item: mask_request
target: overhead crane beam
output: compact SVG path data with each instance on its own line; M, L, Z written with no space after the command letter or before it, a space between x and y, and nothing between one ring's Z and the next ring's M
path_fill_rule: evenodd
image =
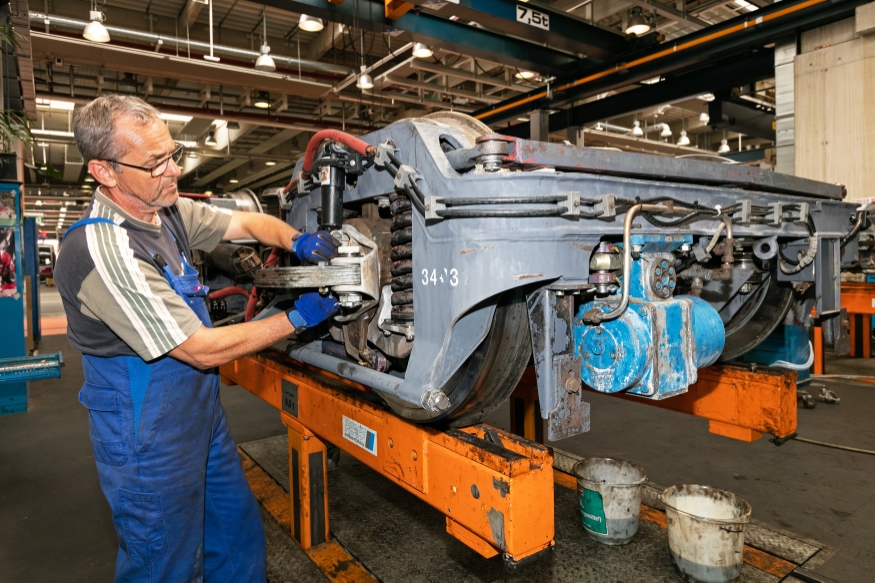
M550 89L537 89L480 110L473 115L488 125L494 125L521 117L535 110L559 108L579 100L646 80L656 76L687 69L715 59L744 54L773 42L782 35L836 21L853 15L856 7L865 4L867 0L785 0L765 8L750 12L700 31L624 57L620 60L581 71L573 76L561 78L551 84Z
M624 36L592 25L563 11L554 10L542 4L532 5L509 0L459 0L458 3L444 3L437 13L445 17L456 16L463 20L470 20L515 36L527 38L547 46L587 56L591 62L596 63L615 58L629 50L630 46Z
M357 2L330 3L326 0L258 0L262 4L281 9L309 15L333 22L356 27L380 34L389 33L402 42L420 42L451 51L493 61L504 63L510 66L556 74L576 68L580 59L576 55L563 52L475 27L462 20L453 21L443 17L423 12L409 11L395 20L386 18L384 4L365 0Z
M774 50L766 49L752 55L712 64L706 68L674 77L656 84L648 85L570 108L549 116L549 132L558 132L570 127L579 127L587 124L639 111L653 106L676 102L691 97L774 77ZM526 122L500 129L502 134L528 139L530 135L530 124Z

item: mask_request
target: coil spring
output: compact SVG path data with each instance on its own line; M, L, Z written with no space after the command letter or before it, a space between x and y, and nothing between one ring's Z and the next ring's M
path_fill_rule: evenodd
M391 228L392 234L391 244L392 276L391 288L392 292L391 300L392 308L391 312L393 320L412 321L414 311L413 301L412 248L412 207L408 198L400 195L393 195L390 200L390 211L393 216Z

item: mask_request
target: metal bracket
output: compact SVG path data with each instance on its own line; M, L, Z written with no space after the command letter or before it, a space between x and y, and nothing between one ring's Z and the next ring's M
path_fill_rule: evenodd
M425 221L436 221L443 220L443 217L438 215L438 211L442 211L446 209L446 205L438 201L439 196L427 195L425 199L424 207L425 211Z
M790 204L777 202L769 204L770 211L765 215L764 220L766 223L774 226L780 226L784 221L784 213L789 211L790 215L786 220L801 224L808 222L809 210L809 203L794 203Z
M606 194L595 198L599 201L594 205L593 210L597 214L599 219L613 219L616 215L616 198L614 194Z
M742 200L738 203L742 206L738 211L734 212L731 217L733 222L742 225L749 225L751 221L752 209L752 202L749 200Z
M527 300L538 389L542 417L548 420L547 428L548 438L553 441L588 431L590 426L590 404L582 400L581 381L581 359L574 355L573 328L573 296L560 294L546 288L542 288L528 296Z
M558 206L565 206L566 212L561 214L561 216L571 218L578 218L580 215L580 193L575 191L561 193L566 196L565 202L558 202Z
M398 150L393 145L389 145L389 143L381 143L376 146L377 152L374 159L374 165L379 168L385 168L391 161L388 154L393 154Z
M395 188L405 191L407 186L414 183L417 180L421 178L416 169L408 165L402 164L399 168L394 180Z

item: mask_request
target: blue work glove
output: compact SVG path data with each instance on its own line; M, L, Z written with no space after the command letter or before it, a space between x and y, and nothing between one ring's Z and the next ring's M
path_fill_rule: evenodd
M298 257L303 262L309 262L313 263L326 262L336 256L337 252L338 243L328 232L319 230L315 233L299 233L292 238L291 249Z
M287 311L287 316L296 330L309 328L320 324L338 311L339 307L338 299L332 294L324 296L317 292L310 292L302 295L298 300L294 302L294 308Z

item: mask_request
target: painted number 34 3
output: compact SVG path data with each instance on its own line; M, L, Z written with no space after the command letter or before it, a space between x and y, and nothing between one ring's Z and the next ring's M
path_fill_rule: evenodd
M422 277L421 283L424 285L436 285L446 283L453 287L457 286L459 282L458 277L458 271L454 268L450 269L444 268L441 272L441 270L434 269L430 271L427 269L423 269L421 273Z

